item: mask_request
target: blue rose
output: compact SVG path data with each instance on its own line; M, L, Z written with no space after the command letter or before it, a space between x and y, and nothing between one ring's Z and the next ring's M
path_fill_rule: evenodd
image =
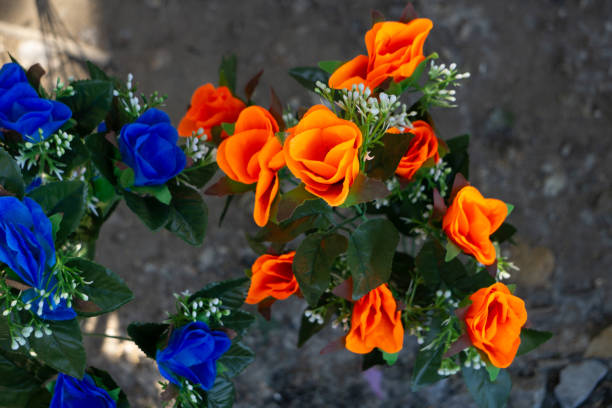
M200 322L193 322L173 331L169 343L165 349L157 351L156 359L161 375L177 386L181 385L180 377L184 377L194 384L198 384L205 390L211 390L216 377L216 361L231 347L231 341L225 333L220 331L211 331L206 323Z
M53 397L50 404L50 408L116 408L116 403L111 397L105 389L98 387L90 376L86 374L82 380L60 373L58 377L54 388Z
M119 146L123 162L133 169L135 175L134 186L151 186L160 185L173 178L183 170L186 164L186 157L181 148L177 146L178 134L175 128L170 124L170 120L167 114L155 108L150 108L133 123L124 125L120 131Z
M14 197L4 195L0 200L0 261L7 265L25 283L33 287L23 294L23 301L39 302L39 315L45 319L54 320L68 320L74 318L76 314L73 309L67 307L65 299L61 299L58 305L54 299L56 281L50 273L56 261L55 250L52 233L52 226L39 204L30 198L24 198L23 202ZM43 289L47 295L45 300L38 298Z
M13 130L21 134L24 139L33 142L38 142L45 139L58 130L72 115L71 111L64 103L40 98L34 88L30 85L22 68L17 63L7 63L0 70L0 128L7 130Z

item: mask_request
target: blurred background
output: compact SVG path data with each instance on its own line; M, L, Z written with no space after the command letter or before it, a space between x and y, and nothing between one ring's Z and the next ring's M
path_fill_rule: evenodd
M416 12L436 24L425 45L426 54L437 50L443 63L455 62L472 76L457 93L460 108L433 111L440 137L449 138L464 133L471 133L471 180L483 193L515 204L510 220L519 230L518 245L510 249L512 258L521 269L510 280L518 285L517 294L525 299L533 326L554 332L554 338L534 353L517 359L510 369L514 384L509 407L575 407L609 407L612 401L612 175L612 2L605 0L473 1L414 0ZM168 95L166 110L176 125L187 108L193 89L206 82L217 82L217 68L222 55L234 51L239 58L239 89L260 69L265 69L255 100L264 107L269 105L269 86L273 86L283 102L296 107L317 102L285 73L289 68L325 60L346 59L364 51L363 36L371 24L370 10L375 7L390 19L398 19L405 4L404 0L350 1L297 0L0 0L0 62L8 62L8 51L26 66L38 62L48 69L47 80L83 75L82 62L89 58L122 79L131 71L140 90L148 94L156 90ZM329 329L296 350L299 317L305 304L293 298L275 309L270 323L259 319L247 341L257 354L256 361L237 380L237 407L473 407L473 402L459 378L451 378L419 392L411 392L409 384L416 341L408 337L397 365L383 370L381 386L374 391L360 374L361 358L346 351L320 356L319 350L340 332ZM198 289L210 281L240 276L255 258L243 235L255 230L248 196L240 200L221 228L216 224L224 201L209 196L210 222L204 245L196 249L165 232L150 233L125 207L120 208L103 229L96 259L120 274L135 293L136 299L116 313L84 322L85 331L125 336L129 321L162 321L174 307L171 293ZM107 370L126 391L134 407L159 407L156 365L128 341L88 337L86 341L90 364Z

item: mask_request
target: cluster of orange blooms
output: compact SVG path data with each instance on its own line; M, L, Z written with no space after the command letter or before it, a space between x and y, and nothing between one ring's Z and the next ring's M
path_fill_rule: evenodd
M221 133L222 141L218 147L217 162L222 171L231 179L244 184L256 183L253 216L256 224L262 228L268 223L272 204L279 192L279 171L286 166L293 176L300 180L308 192L322 199L331 207L343 205L360 170L360 150L365 139L356 123L341 118L324 105L311 106L295 126L284 131L284 143L279 137L279 123L269 111L259 106L247 106L226 88L205 84L194 93L189 110L178 127L180 136L191 136L201 128L210 136L213 127L226 123L235 123L233 135ZM329 78L329 87L350 89L354 84L362 84L373 90L389 79L398 82L409 77L424 59L423 45L433 25L429 19L420 18L408 22L378 22L364 35L368 55L360 55L339 67ZM504 368L510 365L518 349L521 329L527 318L524 302L512 294L504 284L497 283L471 294L472 303L464 318L465 328L474 346L486 353L493 365ZM442 221L443 230L451 242L484 265L495 263L496 253L489 236L500 227L508 212L506 204L500 200L484 198L476 188L467 184L454 194ZM387 284L383 284L353 303L350 332L345 337L346 349L356 353L368 353L376 347L388 353L396 353L402 348L404 335L401 312ZM252 266L252 280L246 303L256 304L268 298L285 299L294 294L300 295L300 289L292 270L294 251L280 255L265 254L259 257ZM409 181L427 160L439 161L438 140L431 125L419 119L408 129L389 128L388 133L412 133L412 139L395 172L397 176Z

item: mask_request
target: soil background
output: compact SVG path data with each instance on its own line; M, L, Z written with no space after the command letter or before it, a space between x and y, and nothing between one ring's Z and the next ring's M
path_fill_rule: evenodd
M518 295L525 298L533 327L554 332L555 337L536 352L517 359L510 369L514 384L509 407L570 407L562 390L587 398L582 407L606 407L612 405L612 376L609 372L612 350L612 2L604 0L428 1L413 1L417 14L433 19L435 26L426 43L426 54L437 50L441 62L455 62L472 76L457 93L459 108L433 111L439 137L448 138L464 133L471 133L471 180L483 193L515 204L510 220L519 230L518 245L509 250L520 269L510 281L518 284ZM140 90L148 94L155 90L168 95L166 110L177 125L195 88L206 82L217 82L217 68L223 54L235 52L239 59L239 90L259 69L265 69L255 100L268 107L270 85L274 87L283 102L297 108L317 101L286 74L290 67L314 65L321 60L348 59L364 51L363 36L371 24L370 9L375 8L391 19L400 17L404 1L246 0L0 0L0 59L5 62L9 51L25 64L40 62L49 69L49 77L81 75L83 58L93 59L121 78L132 72ZM257 353L256 361L236 381L238 407L438 407L475 406L459 378L452 378L415 393L409 385L416 341L407 337L397 365L382 370L381 390L372 390L360 373L360 358L345 351L320 357L319 350L340 333L330 329L296 350L299 317L305 304L294 298L275 309L270 323L259 318L247 342ZM96 259L121 275L135 293L135 300L114 314L84 322L85 330L125 336L130 321L161 321L174 307L171 293L200 288L210 281L240 276L255 258L243 235L255 230L248 196L237 201L221 228L217 223L224 200L209 197L209 227L203 247L193 248L164 231L151 233L123 206L102 229ZM134 407L160 407L157 366L129 342L87 337L89 364L108 370L127 393ZM604 377L582 382L589 374L591 362L601 369Z

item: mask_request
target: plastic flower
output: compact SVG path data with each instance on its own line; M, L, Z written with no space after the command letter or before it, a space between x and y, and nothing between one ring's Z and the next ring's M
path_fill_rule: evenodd
M400 177L410 180L428 159L432 158L437 163L439 159L438 148L438 141L431 126L425 121L419 120L412 123L414 127L405 131L414 135L410 142L408 150L401 159L395 172ZM402 133L396 128L392 128L387 131L389 133Z
M219 166L230 179L246 184L257 183L255 194L255 204L253 214L256 224L261 227L267 224L269 217L271 205L278 192L279 184L278 172L285 164L281 142L274 136L279 129L277 122L267 110L258 106L251 106L242 111L236 122L234 134L226 139L219 145L217 155L217 162Z
M365 35L365 42L368 54L358 56L339 67L329 78L329 86L338 89L350 89L355 84L363 84L373 90L391 76L396 83L411 76L416 68L425 58L423 54L423 47L426 39L433 26L431 19L419 18L406 23L389 21L376 23Z
M71 109L61 102L40 98L35 89L30 85L22 68L17 63L6 63L0 70L0 130L12 130L22 135L25 141L38 142L45 139L55 132L69 120L72 115Z
M292 174L303 182L307 191L323 199L331 206L338 206L344 203L348 195L350 187L359 173L359 163L358 152L362 142L362 133L355 123L337 117L333 112L323 105L315 105L308 110L286 139L283 148L287 165Z
M56 282L51 273L56 260L51 223L38 203L27 197L22 201L10 196L1 196L0 201L0 261L7 265L23 282L38 290L44 290L53 294ZM38 314L45 319L52 320L69 320L76 316L74 310L66 306L66 302L63 298L58 305L54 302L54 296L49 296L48 301L43 301L43 306ZM33 289L29 289L22 296L25 303L38 297Z
M180 136L188 137L202 129L210 137L212 128L223 123L234 123L237 119L239 114L247 106L239 99L234 97L228 87L222 86L215 88L212 84L208 83L196 89L192 96L191 104L187 112L180 122L178 128L178 132ZM226 132L222 130L221 137L224 138L228 136Z
M498 282L488 287L480 289L469 297L473 301L464 318L467 333L475 347L485 352L494 366L501 368L508 367L512 362L519 348L521 328L526 323L527 314L523 300L513 295L503 283Z
M154 108L146 110L135 122L123 126L120 133L119 146L123 162L134 170L134 186L149 186L160 185L173 178L183 170L186 164L186 157L182 149L177 145L178 137L177 130L170 124L170 119L166 113Z
M225 333L220 331L211 331L206 323L197 321L189 323L173 331L167 347L157 351L156 358L159 370L162 376L177 386L181 386L181 376L196 385L200 385L205 390L211 390L217 374L216 361L231 347L231 341Z
M293 272L292 267L295 251L278 256L266 254L259 257L252 266L251 284L245 302L249 304L256 304L268 297L271 297L280 300L284 300L299 290L299 286Z
M472 255L480 262L485 265L492 265L496 258L495 249L490 239L490 235L498 229L506 218L508 210L505 202L495 199L485 199L474 186L464 186L456 195L443 218L443 229L450 240L465 252Z
M50 408L116 408L116 403L105 389L98 387L90 376L87 373L82 380L72 377L62 373L59 373L53 392L53 397L50 404Z
M398 353L403 347L404 330L401 319L401 311L397 309L397 304L387 285L383 284L372 290L357 301L353 307L350 330L346 337L345 345L348 350L355 353L365 354L377 348L388 353Z

